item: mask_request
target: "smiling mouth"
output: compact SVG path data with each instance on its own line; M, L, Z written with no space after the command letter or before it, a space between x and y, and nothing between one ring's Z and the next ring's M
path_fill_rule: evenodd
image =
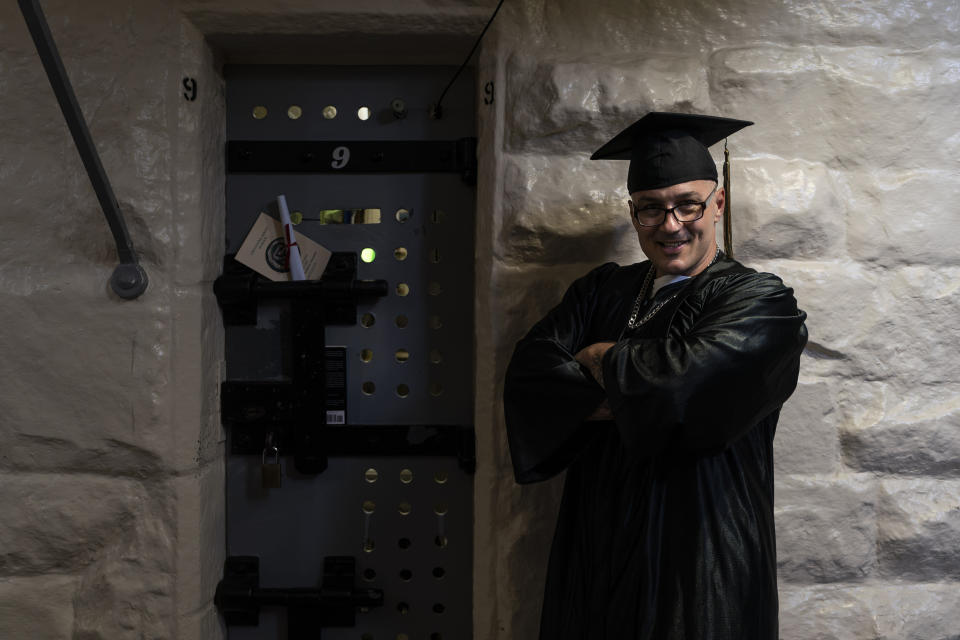
M658 242L661 246L668 248L677 248L687 243L687 240L683 240L681 241L666 242L662 241Z

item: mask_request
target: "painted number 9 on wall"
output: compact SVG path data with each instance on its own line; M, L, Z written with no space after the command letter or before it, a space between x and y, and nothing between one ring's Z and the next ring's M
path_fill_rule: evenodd
M335 169L341 169L346 166L350 159L350 149L344 146L339 146L333 149L331 167Z

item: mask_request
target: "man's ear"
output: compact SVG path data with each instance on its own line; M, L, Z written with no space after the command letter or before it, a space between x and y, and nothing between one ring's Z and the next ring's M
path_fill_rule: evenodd
M723 187L719 187L714 197L715 202L717 206L717 210L714 216L714 222L715 224L722 219L725 203L726 195Z
M641 228L638 224L635 216L633 212L633 203L632 199L627 201L628 214L632 224L633 224L635 230L639 233Z

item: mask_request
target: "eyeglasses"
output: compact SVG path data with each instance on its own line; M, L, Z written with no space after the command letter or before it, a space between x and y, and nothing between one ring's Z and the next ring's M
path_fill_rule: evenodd
M703 217L707 204L713 196L719 186L717 184L703 202L682 202L670 208L645 206L641 208L636 206L631 199L629 202L632 214L640 226L647 227L657 227L663 224L668 213L672 213L677 221L681 223L693 222Z

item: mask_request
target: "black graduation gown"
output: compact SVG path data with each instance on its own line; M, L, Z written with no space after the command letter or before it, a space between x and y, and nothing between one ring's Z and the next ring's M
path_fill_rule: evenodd
M511 455L518 483L536 482L568 470L549 564L541 622L540 639L777 640L778 613L773 502L773 439L780 408L796 386L800 354L806 342L805 314L798 310L793 294L775 275L756 272L724 256L697 277L662 289L655 302L670 300L650 320L631 332L624 328L650 262L628 266L605 264L573 283L560 303L518 343L506 374L504 403ZM603 360L605 391L573 357L583 347L601 341L616 341ZM613 412L614 421L584 421L606 397Z

